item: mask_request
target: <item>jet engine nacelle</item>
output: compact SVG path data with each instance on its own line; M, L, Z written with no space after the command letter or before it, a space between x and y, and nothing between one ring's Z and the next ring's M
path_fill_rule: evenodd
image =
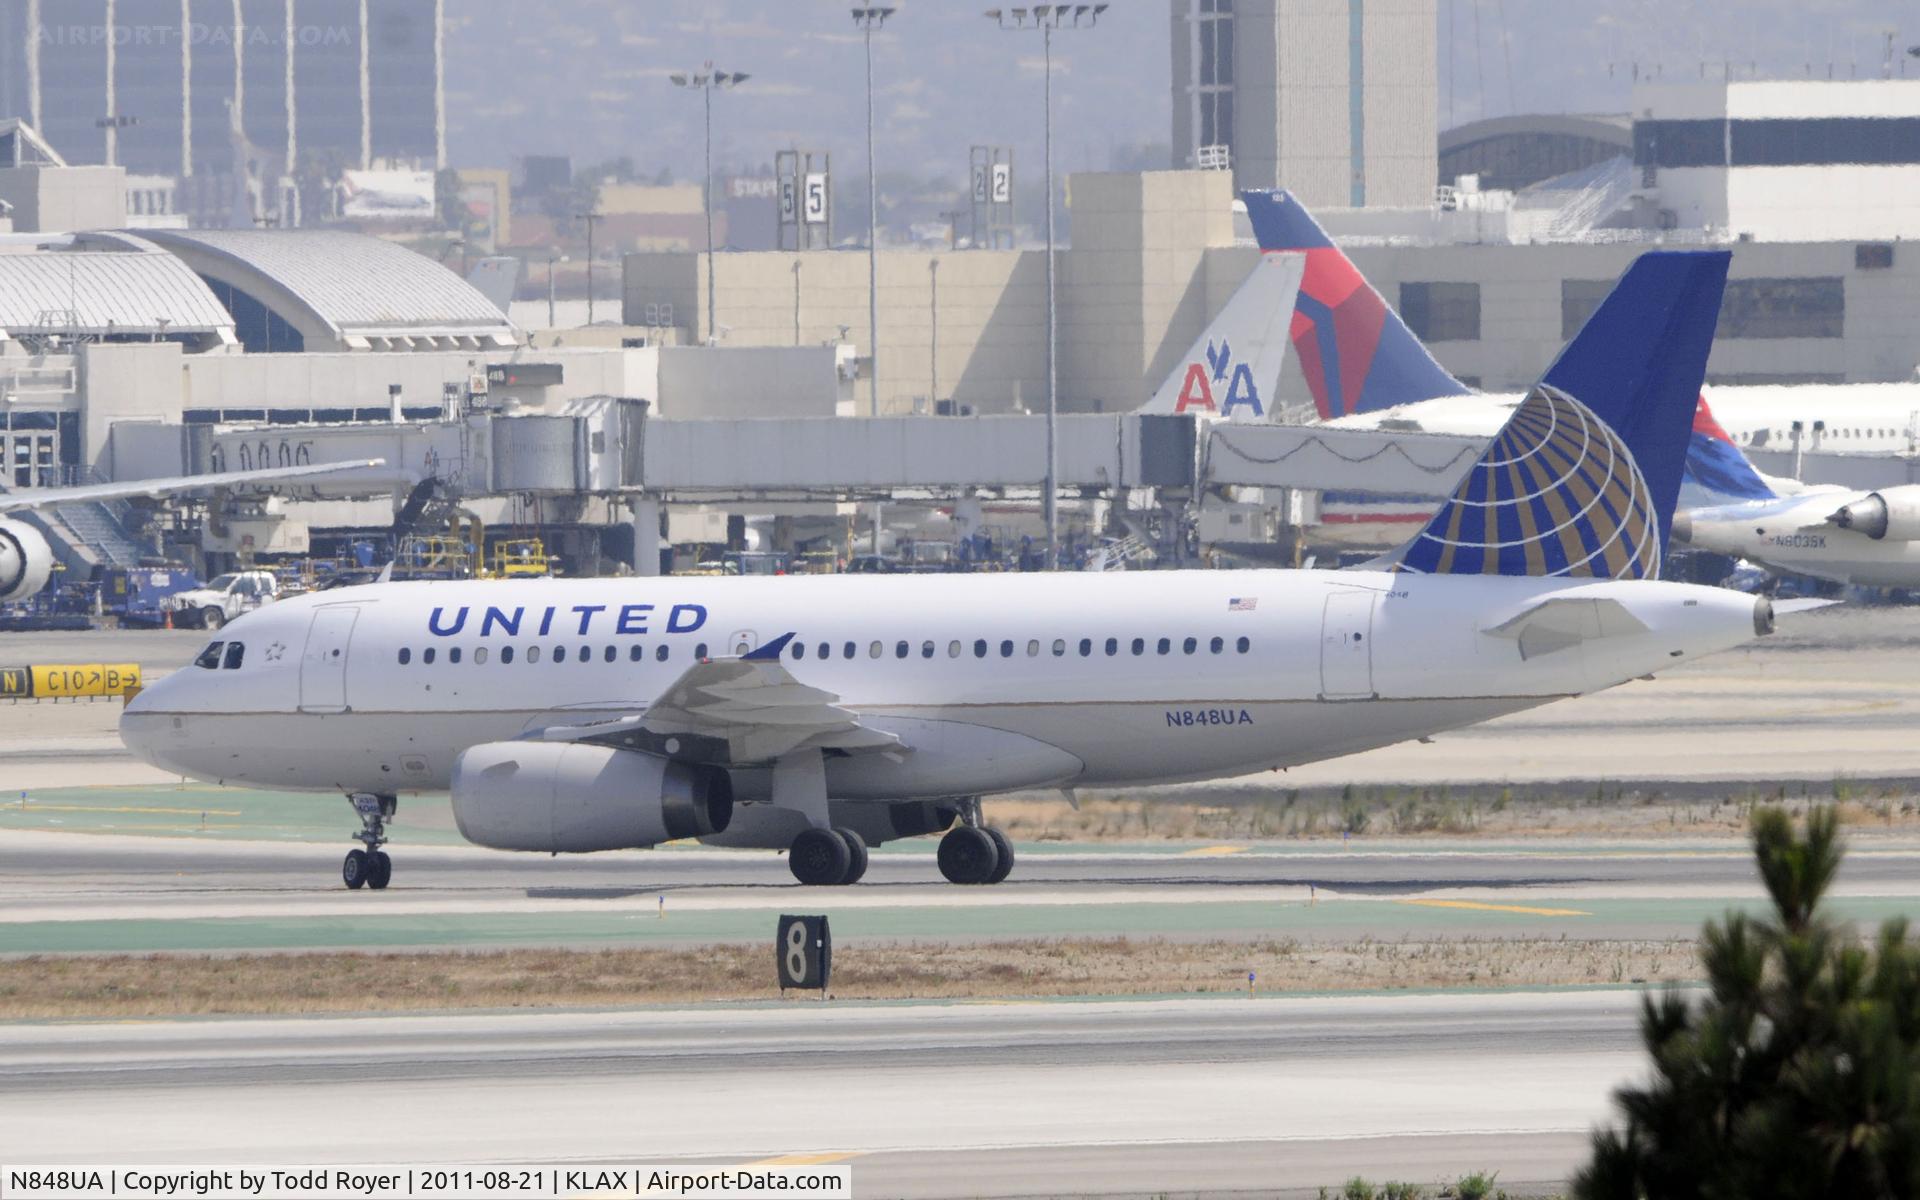
M38 530L21 522L0 518L0 603L22 601L32 597L43 589L52 573L54 558L51 548Z
M733 813L733 790L725 770L679 763L656 755L583 743L515 741L479 744L463 752L455 762L451 783L452 806L460 832L471 842L496 849L550 852L582 852L649 847L666 841L710 835L726 829Z
M1920 485L1902 485L1873 492L1862 498L1839 509L1831 519L1836 526L1858 532L1874 540L1920 541Z

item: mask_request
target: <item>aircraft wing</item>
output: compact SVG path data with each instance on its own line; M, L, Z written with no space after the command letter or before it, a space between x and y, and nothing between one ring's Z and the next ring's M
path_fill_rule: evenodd
M275 482L381 466L385 464L384 458L204 474L196 476L169 477L55 488L39 488L0 492L0 513L59 504L161 495L253 483Z
M862 726L857 714L839 705L837 695L799 682L780 661L780 654L793 636L789 633L741 657L702 662L686 670L642 715L586 725L549 727L539 735L546 740L583 741L639 750L685 761L737 766L769 763L797 749L817 749L856 753L904 749L898 736Z
M1482 631L1491 635L1510 638L1517 642L1523 659L1531 659L1592 640L1647 632L1649 627L1617 600L1585 597L1549 597L1526 608L1516 615Z

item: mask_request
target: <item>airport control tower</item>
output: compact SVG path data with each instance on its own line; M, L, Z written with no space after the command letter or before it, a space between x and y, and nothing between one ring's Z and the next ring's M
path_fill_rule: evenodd
M1437 18L1434 0L1170 0L1172 71L1172 155L1174 168L1231 166L1236 188L1288 187L1316 208L1425 207L1433 202L1437 133Z

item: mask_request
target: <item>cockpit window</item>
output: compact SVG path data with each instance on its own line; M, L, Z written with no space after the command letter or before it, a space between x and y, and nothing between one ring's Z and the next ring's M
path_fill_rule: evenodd
M245 649L244 644L236 641L227 644L224 661L224 669L230 670L237 669L242 665Z
M213 670L220 668L224 641L214 641L195 660L195 666L205 669Z

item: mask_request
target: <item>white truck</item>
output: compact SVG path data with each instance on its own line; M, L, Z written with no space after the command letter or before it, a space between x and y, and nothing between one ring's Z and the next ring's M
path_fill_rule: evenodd
M244 613L260 607L278 598L280 593L277 580L271 572L254 570L221 574L202 587L180 592L166 598L161 603L162 610L171 614L174 627L216 630Z

